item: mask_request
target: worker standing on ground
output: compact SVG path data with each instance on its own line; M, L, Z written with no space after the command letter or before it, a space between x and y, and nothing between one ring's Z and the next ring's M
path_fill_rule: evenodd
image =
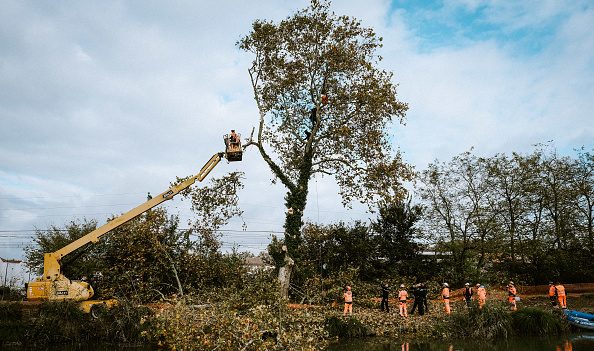
M449 315L450 313L451 315L450 300L450 291L448 283L443 283L443 288L441 293L444 303L445 313Z
M346 316L347 314L352 315L352 306L353 300L351 288L350 286L346 286L346 290L344 294L343 293L344 299L344 311L343 315Z
M555 307L557 304L557 299L558 299L557 295L557 291L555 286L553 282L551 281L549 281L549 287L548 294L551 304L552 307Z
M558 302L560 308L565 309L567 308L566 293L565 288L559 281L555 286L557 292Z
M473 292L472 287L471 288L469 282L465 283L465 286L463 294L467 307L470 307L472 299Z
M486 290L484 286L484 285L477 284L477 293L479 308L482 309L486 302Z
M400 290L398 295L399 297L399 312L400 316L404 317L408 317L407 304L408 293L405 289L405 285L401 283L400 288Z
M418 307L418 312L421 316L425 314L426 299L427 293L425 286L421 283L419 283L414 286L413 294L414 298L414 303L410 314L414 314L415 311Z
M512 281L511 280L507 286L508 296L508 302L512 311L516 311L517 309L516 298L517 290Z
M382 285L382 291L381 310L383 311L385 310L388 314L389 312L389 291L390 291L389 287L387 283L386 283Z
M430 300L427 298L427 286L425 283L421 283L421 287L423 290L423 305L425 308L425 313L429 313L429 302L426 301Z

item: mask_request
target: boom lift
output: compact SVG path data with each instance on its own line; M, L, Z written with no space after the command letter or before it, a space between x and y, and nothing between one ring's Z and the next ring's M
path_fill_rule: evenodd
M104 235L160 204L170 199L193 184L197 181L201 182L219 162L222 158L226 158L229 162L242 160L242 150L239 137L233 143L229 142L229 135L225 135L224 139L226 147L225 152L220 152L213 155L197 174L187 179L178 185L174 185L164 192L147 200L147 201L60 249L54 252L44 254L43 276L38 278L34 281L28 283L27 292L27 300L32 301L80 301L82 310L89 313L95 304L114 305L116 300L98 301L87 301L95 295L91 285L85 281L71 280L64 276L61 271L60 261L67 255L86 245L96 243Z

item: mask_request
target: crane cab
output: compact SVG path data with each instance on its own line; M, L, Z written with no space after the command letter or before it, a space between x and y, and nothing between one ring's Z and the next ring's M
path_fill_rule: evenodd
M225 151L225 156L229 162L238 161L242 161L242 153L243 153L241 145L241 135L235 132L235 130L231 130L231 133L224 135Z

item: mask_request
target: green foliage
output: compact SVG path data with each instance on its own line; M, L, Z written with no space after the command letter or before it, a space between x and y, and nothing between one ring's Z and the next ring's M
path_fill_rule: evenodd
M32 244L25 248L25 255L29 266L39 274L43 274L43 267L44 253L54 252L94 230L97 226L97 222L94 220L83 219L79 221L72 221L66 224L63 229L53 225L47 230L37 230ZM84 276L88 276L101 268L97 257L100 253L102 249L99 245L96 245L79 250L79 252L84 251L85 255L77 255L67 256L62 263L62 273L72 279L79 279Z
M540 284L556 279L568 282L584 282L594 280L594 269L592 265L594 236L594 158L592 153L579 150L575 159L568 156L561 157L552 147L539 145L532 153L524 155L515 153L511 155L498 154L490 158L478 157L470 151L460 154L449 161L432 163L422 173L417 191L427 211L423 221L427 241L433 244L442 257L446 269L439 273L450 282L461 283L467 280L502 282L512 279L530 284ZM577 265L583 269L576 270Z
M6 308L8 304L0 304L0 323L3 341L19 343L24 345L41 346L49 344L78 343L88 342L118 344L116 343L136 344L143 341L142 333L146 325L141 322L152 314L147 308L135 306L125 302L110 310L106 310L100 319L92 319L90 315L82 312L77 303L65 302L47 302L40 305L38 309L30 309L27 313L23 313L23 306L15 303Z
M348 338L356 338L361 337L372 336L373 334L369 327L365 325L355 317L344 318L333 316L326 319L325 323L328 333L331 337Z
M327 335L324 329L324 313L316 310L289 310L279 295L279 290L275 277L261 272L243 281L240 289L217 289L203 293L199 296L186 296L170 308L165 310L150 320L151 328L144 334L152 341L162 347L171 349L184 350L209 349L250 350L323 349L327 343Z
M446 322L448 328L454 337L465 338L486 339L490 340L498 338L506 338L513 334L512 327L512 319L509 312L504 305L491 303L486 305L480 310L476 304L471 305L471 307L456 311L452 314L450 319Z
M410 228L417 219L409 219L407 234L400 234L400 230L390 219L371 227L359 222L352 224L339 223L330 225L305 224L302 232L303 242L299 250L301 261L295 268L292 285L305 293L309 301L341 301L342 291L346 285L351 285L358 296L378 296L381 283L392 282L395 286L404 283L416 283L420 279L433 277L431 262L421 258L418 254L419 246L413 242L413 235L416 235L416 228ZM282 263L283 256L280 248L285 241L274 238L268 248L269 256L274 259L278 268ZM384 216L392 216L395 209L392 207L383 209ZM387 247L400 252L388 253ZM403 245L400 250L397 242ZM294 296L298 302L300 297Z
M187 189L184 193L192 202L192 209L197 213L191 230L179 230L179 217L169 216L163 208L152 209L113 230L98 243L87 246L65 257L61 264L65 276L71 279L80 279L86 275L95 289L95 298L107 298L114 297L132 299L142 302L152 301L201 290L207 287L222 287L234 285L244 273L242 263L244 256L235 253L227 254L219 253L220 243L216 231L220 226L226 224L231 217L241 215L238 205L237 191L242 188L241 173L232 173L220 178L212 179L209 185L193 190ZM38 231L33 244L27 248L27 257L30 264L41 273L44 253L55 251L95 229L97 222L85 220L81 222L70 222L64 230L54 226L50 231Z
M385 204L380 207L378 219L370 226L376 234L375 238L376 256L382 259L377 264L386 276L396 274L403 276L420 276L424 273L421 269L421 265L423 261L418 254L421 247L415 240L420 239L420 231L418 224L422 217L422 207L418 205L412 205L412 197L405 201L398 201Z
M550 311L537 308L529 308L531 307L521 309L511 314L513 324L513 328L516 334L523 336L530 336L535 335L540 336L545 335L550 336L563 334L564 332L568 331L568 326L561 317L560 314L555 314Z

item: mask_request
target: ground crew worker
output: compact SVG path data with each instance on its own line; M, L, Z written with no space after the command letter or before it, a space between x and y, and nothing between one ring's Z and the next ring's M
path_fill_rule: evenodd
M477 287L477 292L479 308L482 309L486 302L486 290L484 286L484 285L477 284L478 288Z
M472 299L473 292L472 288L469 283L465 283L465 288L463 294L464 298L466 302L467 307L470 307Z
M450 302L450 291L448 283L443 283L443 288L441 293L444 303L445 313L449 315L450 313L451 315Z
M343 293L345 305L344 306L344 311L343 315L346 316L348 312L348 314L352 315L352 306L353 300L351 288L350 286L346 286L346 290L344 294Z
M555 286L551 280L549 283L549 287L548 294L551 304L551 306L555 307L557 304L557 291Z
M508 301L510 305L510 307L512 311L517 311L516 298L517 291L512 281L511 280L507 286L508 294Z
M381 305L381 309L383 312L385 307L385 311L389 313L389 292L390 290L388 285L387 283L382 286L382 296Z
M424 285L425 284L420 283L415 285L415 287L413 291L414 299L415 299L411 312L413 315L417 307L418 308L418 312L421 316L425 314L425 310L427 294L427 291Z
M399 312L400 316L404 317L408 317L407 304L407 300L408 294L406 290L405 291L405 286L406 285L402 284L400 286L400 290L398 295L399 299Z
M559 282L555 285L555 287L557 292L558 302L560 308L565 309L567 308L566 295L565 287Z

